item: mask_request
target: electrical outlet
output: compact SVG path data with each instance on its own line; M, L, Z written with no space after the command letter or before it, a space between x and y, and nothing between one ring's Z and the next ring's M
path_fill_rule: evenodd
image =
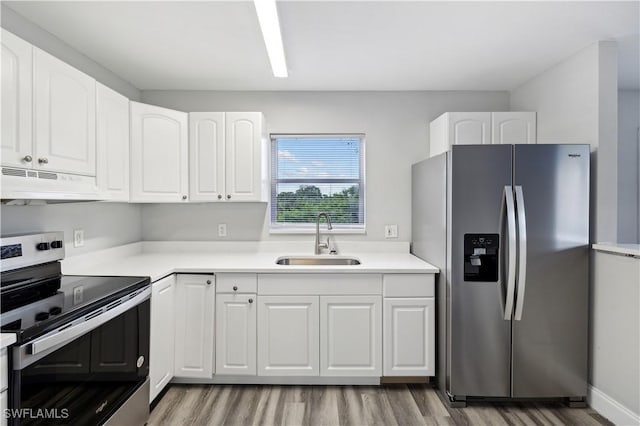
M75 229L74 232L73 246L76 247L82 247L84 244L84 230L82 229Z
M226 237L227 235L227 224L218 224L218 236L221 237Z
M394 224L390 225L385 225L385 238L398 238L398 229L397 224Z

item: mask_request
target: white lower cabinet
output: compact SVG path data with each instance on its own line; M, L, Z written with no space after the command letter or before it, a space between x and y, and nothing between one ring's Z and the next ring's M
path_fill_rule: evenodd
M320 296L320 376L382 376L382 297L375 295L359 295L357 296Z
M319 297L302 295L294 296L264 296L260 295L258 301L258 376L319 376Z
M175 366L174 373L176 377L195 378L212 378L214 371L214 315L215 301L214 276L203 274L178 274L177 279L175 303L176 307L175 334Z
M8 408L8 391L5 390L0 393L0 406L3 410L7 408ZM0 426L4 426L8 424L8 420L6 416L5 416L3 412L1 416L0 414Z
M255 294L216 294L216 357L216 375L226 374L235 375L256 375L256 326L257 305Z
M174 332L173 334L175 315L174 309L175 287L175 275L171 275L152 284L151 311L150 336L150 368L149 372L150 380L150 402L152 402L155 398L171 380L174 374Z
M384 376L433 376L435 372L435 300L432 296L427 298L384 298Z

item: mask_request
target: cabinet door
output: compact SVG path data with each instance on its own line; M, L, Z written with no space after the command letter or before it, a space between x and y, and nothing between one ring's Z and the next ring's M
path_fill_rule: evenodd
M4 407L3 410L9 407L8 402L8 391L4 391L0 392L0 407ZM7 416L1 414L0 419L0 426L5 426L9 423L8 422Z
M32 120L32 91L33 52L32 45L3 29L2 36L1 70L2 74L1 97L1 152L3 165L22 167L31 167L34 161L26 161L33 157Z
M260 296L258 302L258 376L318 376L319 372L318 308L319 300L318 296Z
M35 122L35 156L33 160L35 167L46 170L84 175L95 176L96 168L96 88L94 79L43 51L35 48L34 82Z
M256 112L227 112L226 117L225 130L226 172L225 176L226 198L231 201L261 201L263 196L262 192L263 173L267 172L263 166L262 140L264 136L264 119L262 113Z
M130 197L132 202L184 202L188 200L188 114L155 106L131 102L131 192Z
M201 275L179 274L177 278L176 293L175 349L175 377L211 378L213 374L214 360L214 324L215 292L213 283L214 275Z
M124 96L99 83L96 83L97 113L96 127L97 131L97 181L100 192L107 200L118 201L129 201L129 100Z
M189 185L191 201L220 201L224 199L225 164L225 151L224 146L225 130L225 114L221 112L196 112L189 114Z
M217 294L216 301L216 374L247 375L256 375L256 311L256 294Z
M155 398L171 380L174 375L174 350L175 294L175 275L171 275L152 284L150 335L150 402L152 402Z
M382 376L382 300L381 296L320 296L320 376Z
M492 144L536 144L536 112L525 112L511 111L509 112L492 112Z
M384 298L384 376L433 376L435 372L435 298Z
M449 112L448 129L449 141L450 145L467 144L491 144L491 139L490 135L491 129L491 112Z

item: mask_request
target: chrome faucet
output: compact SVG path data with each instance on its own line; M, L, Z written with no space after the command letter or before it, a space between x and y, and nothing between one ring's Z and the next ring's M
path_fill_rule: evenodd
M326 220L328 230L332 230L331 218L327 212L321 212L317 215L316 222L315 246L314 253L317 255L321 254L323 248L329 248L329 237L327 237L326 243L320 243L320 234L319 227L320 223L320 219L323 215Z

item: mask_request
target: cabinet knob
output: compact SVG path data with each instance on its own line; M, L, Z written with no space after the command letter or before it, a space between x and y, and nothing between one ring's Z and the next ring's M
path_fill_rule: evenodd
M237 286L233 286L233 290L236 291L238 290L238 287Z
M183 195L182 198L182 200L187 200L187 195Z
M48 159L46 158L39 158L38 161L41 164L48 164Z
M229 195L231 194L227 195L227 199L231 199L231 195Z
M32 162L33 159L31 155L27 155L21 159L23 160L21 161L28 162Z
M253 299L251 298L247 300L249 301L248 302L251 304L253 303Z
M217 198L220 199L222 199L222 195L220 194L218 194Z
M211 285L212 281L211 280L207 280L206 283L207 285Z

